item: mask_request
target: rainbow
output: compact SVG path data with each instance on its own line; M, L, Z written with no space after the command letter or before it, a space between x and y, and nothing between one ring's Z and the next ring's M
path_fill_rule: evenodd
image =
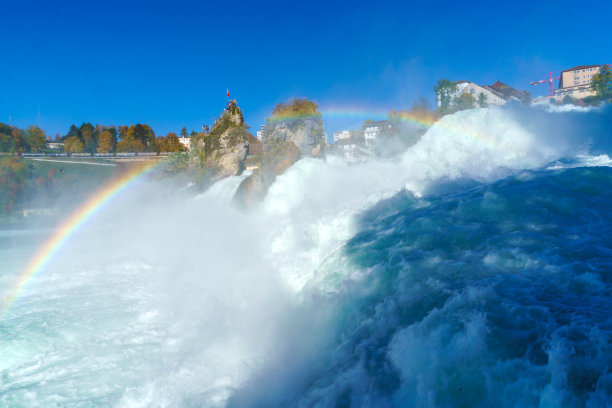
M465 129L459 130L447 122L439 121L440 117L436 114L432 112L417 112L405 110L395 111L367 108L356 106L351 107L343 106L327 106L321 108L320 111L314 114L286 113L270 117L266 119L266 123L276 123L286 121L297 120L306 118L337 119L354 119L362 122L366 119L380 120L385 119L392 115L395 120L416 126L428 128L435 124L440 128L452 134L459 135L464 135L484 144L495 147L499 147L499 143L490 137L476 130L466 131Z
M389 118L391 116L398 121L416 126L428 128L435 124L438 127L452 134L468 136L473 139L490 146L498 147L499 143L487 135L476 130L466 131L465 129L459 130L449 123L444 121L439 121L440 117L434 113L403 110L398 111L367 108L356 106L351 107L343 106L332 106L322 107L321 112L323 119L329 118L338 119L354 119L362 122L366 119L381 120ZM278 121L287 118L284 116L280 118L274 118L273 121ZM293 116L290 119L298 118Z
M109 201L124 190L142 175L150 171L157 163L137 167L123 174L100 189L65 220L48 240L41 246L7 296L0 307L0 321L11 305L19 296L29 281L46 266L63 245L77 229L97 212ZM304 115L300 114L290 114L280 115L267 119L267 123L301 119L306 117L331 118L352 118L359 119L368 118L383 119L388 117L388 111L349 107L327 107L322 109L320 113ZM394 117L400 121L420 126L430 127L437 121L437 117L430 115L420 115L405 111L400 111ZM475 132L470 132L469 136L489 144L496 143L489 138ZM460 133L447 124L438 123L442 128L453 133Z
M327 107L314 114L310 113L285 113L273 116L266 119L266 123L276 123L285 121L298 120L308 118L333 118L362 120L367 119L375 119L379 120L387 118L391 112L398 121L424 126L431 126L438 119L434 115L420 114L407 111L401 111L397 112L393 111L388 112L381 110L376 111L371 109L338 107Z
M46 266L73 234L81 226L102 208L105 204L125 190L144 174L148 173L162 161L153 160L133 167L112 180L102 187L80 206L55 230L53 234L38 250L30 261L22 274L4 299L0 311L0 321L9 308L21 294L28 282Z

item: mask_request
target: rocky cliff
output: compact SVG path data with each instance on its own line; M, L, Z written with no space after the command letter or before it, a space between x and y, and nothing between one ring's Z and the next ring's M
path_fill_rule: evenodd
M193 170L205 170L207 177L212 182L231 176L239 175L244 171L248 150L247 128L240 108L232 100L208 133L201 133L194 137L189 155L189 167Z
M304 100L295 100L289 104L280 104L275 108L272 118L268 119L262 133L263 145L263 153L260 167L249 177L242 182L235 196L235 200L239 205L250 206L263 198L277 176L281 174L302 157L323 157L325 153L325 136L322 118L314 103Z
M294 144L300 151L300 157L318 157L322 155L324 151L325 141L323 122L320 114L294 118L285 118L273 119L266 124L263 134L264 154L269 147L281 142L289 142Z

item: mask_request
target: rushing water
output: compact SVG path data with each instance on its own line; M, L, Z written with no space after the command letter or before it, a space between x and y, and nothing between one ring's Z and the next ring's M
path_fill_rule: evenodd
M200 197L159 195L159 186L143 183L118 198L73 236L52 263L33 279L0 321L0 406L17 407L178 407L270 407L274 406L323 407L610 407L612 399L612 170L610 166L612 115L610 108L564 112L514 108L470 110L444 118L399 159L349 165L337 159L300 161L276 181L262 205L246 212L228 204L241 179L225 180ZM50 230L0 231L0 294L6 292Z

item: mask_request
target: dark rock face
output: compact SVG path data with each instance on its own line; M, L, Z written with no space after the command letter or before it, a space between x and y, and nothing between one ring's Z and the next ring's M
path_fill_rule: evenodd
M292 142L287 142L277 141L274 145L267 150L264 150L264 154L260 169L255 170L252 175L243 181L239 187L235 197L235 201L242 206L248 207L260 201L264 198L267 191L277 177L292 165L300 159L300 149Z

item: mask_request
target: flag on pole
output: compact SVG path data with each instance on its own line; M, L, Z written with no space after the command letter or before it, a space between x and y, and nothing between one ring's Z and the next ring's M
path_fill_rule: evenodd
M228 99L230 95L229 91L229 88L227 88L227 95Z

